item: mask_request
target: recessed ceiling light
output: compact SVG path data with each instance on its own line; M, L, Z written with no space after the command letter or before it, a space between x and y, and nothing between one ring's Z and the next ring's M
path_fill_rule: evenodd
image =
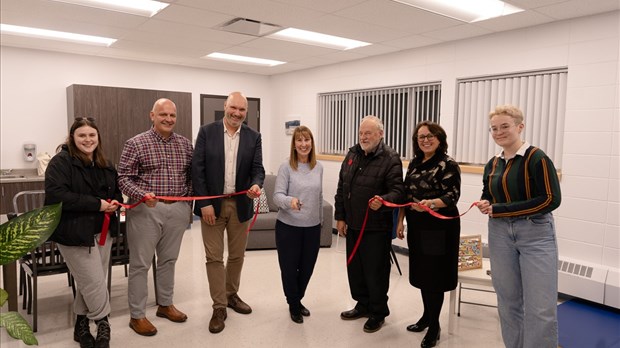
M0 30L3 34L7 34L23 36L58 40L105 46L109 46L118 40L117 39L95 36L85 35L51 30L27 27L4 24L0 24Z
M293 28L288 28L267 36L265 37L276 39L325 47L335 49L346 50L370 45L370 43L324 34Z
M148 17L152 17L153 16L168 6L170 4L161 2L149 0L51 0L54 1L61 2L91 7L137 15Z
M256 65L271 66L275 66L287 63L281 61L266 59L251 57L236 55L215 52L202 57L205 58L219 60L230 61L238 63Z
M415 7L441 15L469 23L480 21L488 19L507 15L523 11L522 9L499 0L391 0L393 1Z

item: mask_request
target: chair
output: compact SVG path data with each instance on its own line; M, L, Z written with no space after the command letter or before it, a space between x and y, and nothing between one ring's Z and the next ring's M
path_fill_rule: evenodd
M38 292L38 277L43 276L61 274L67 274L68 286L72 287L74 297L75 295L75 286L69 270L55 242L48 241L34 249L25 255L20 259L20 293L23 293L23 308L26 309L28 314L33 314L33 331L37 332L37 322L38 306L37 302ZM15 216L43 206L45 194L44 190L34 190L32 191L22 191L16 194L13 198L13 204L14 212L10 215Z

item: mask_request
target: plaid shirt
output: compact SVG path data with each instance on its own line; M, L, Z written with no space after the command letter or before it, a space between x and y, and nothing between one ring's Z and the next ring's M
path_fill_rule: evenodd
M128 196L134 201L140 200L147 192L152 192L157 196L192 196L191 169L191 162L193 151L192 143L183 136L174 133L166 140L152 129L135 136L126 142L122 152L118 169L118 183L122 193Z

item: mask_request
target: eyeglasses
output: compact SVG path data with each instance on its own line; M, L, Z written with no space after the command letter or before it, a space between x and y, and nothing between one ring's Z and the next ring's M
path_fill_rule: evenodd
M425 139L429 141L433 140L435 137L436 136L432 134L429 134L425 135L419 135L417 136L417 140L420 142L424 141Z
M489 127L489 132L493 134L497 134L501 132L507 131L509 129L514 126L516 126L516 124L512 124L504 123L504 124L497 126L493 126Z

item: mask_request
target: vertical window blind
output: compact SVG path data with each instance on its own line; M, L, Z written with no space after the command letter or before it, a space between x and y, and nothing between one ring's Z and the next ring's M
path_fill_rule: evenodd
M362 117L369 115L374 115L380 118L384 124L384 139L386 143L397 151L402 157L411 158L413 154L411 139L413 128L419 121L428 120L439 123L441 92L440 83L423 84L341 92L322 93L318 95L318 111L319 117L318 150L320 154L345 155L350 147L358 143L358 130Z
M480 78L458 80L456 116L455 153L455 160L462 163L477 164L484 164L493 156L501 150L494 142L488 130L489 126L488 114L495 106L505 104L512 104L523 110L525 127L522 138L531 144L541 148L554 162L557 168L561 168L566 100L567 69L550 70Z

